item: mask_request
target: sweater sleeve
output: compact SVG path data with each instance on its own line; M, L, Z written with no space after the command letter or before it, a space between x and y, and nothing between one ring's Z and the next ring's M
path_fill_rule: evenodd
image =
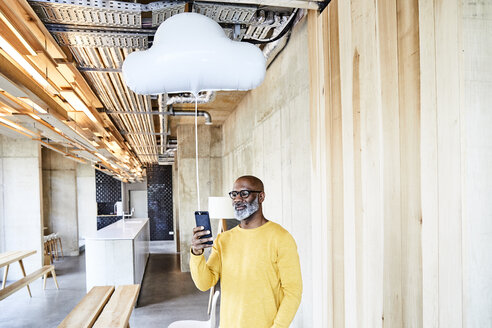
M284 293L284 297L281 303L274 321L272 328L288 328L296 313L300 303L302 295L302 279L299 258L295 241L289 233L288 237L283 239L278 251L278 268L280 277L281 287Z
M202 291L206 291L216 284L220 276L221 267L220 252L219 247L217 246L220 234L215 241L212 250L211 254L207 262L204 255L195 255L190 251L190 269L193 281L198 289Z

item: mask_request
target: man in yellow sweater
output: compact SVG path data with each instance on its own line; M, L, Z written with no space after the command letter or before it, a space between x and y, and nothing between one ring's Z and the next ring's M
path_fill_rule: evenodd
M203 227L197 227L193 231L190 266L193 280L200 290L205 291L213 286L221 279L221 295L220 328L288 328L300 304L302 292L302 281L297 246L292 236L281 226L266 219L262 212L262 204L265 198L263 184L260 179L252 176L244 176L237 179L233 186L233 190L229 194L233 200L235 216L241 222L237 227L219 234L213 244L212 253L206 262L203 253L204 249L212 246L204 243L212 239L198 239L210 231L203 231Z

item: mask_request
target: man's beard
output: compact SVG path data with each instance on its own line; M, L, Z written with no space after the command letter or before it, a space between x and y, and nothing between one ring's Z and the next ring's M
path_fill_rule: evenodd
M234 204L234 214L236 219L241 221L242 220L246 219L256 212L258 211L259 207L258 196L250 203L243 201L244 202ZM245 208L237 211L236 206L245 206Z

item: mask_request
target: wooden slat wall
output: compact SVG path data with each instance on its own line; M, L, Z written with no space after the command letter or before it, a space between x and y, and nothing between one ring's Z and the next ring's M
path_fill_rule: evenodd
M401 279L402 283L401 290L402 322L404 327L422 327L422 316L422 256L421 238L422 220L421 201L420 142L420 71L419 62L420 56L418 18L418 0L410 1L397 1L398 23L398 72L400 139L400 148L401 220Z
M461 131L466 136L462 140L462 147L465 153L462 157L463 221L462 228L463 298L463 327L492 327L492 203L489 198L492 193L492 113L491 109L492 99L492 28L492 1L467 0L463 2L462 36L463 44L463 71L464 95L461 99L464 104L461 108Z
M421 103L421 184L422 206L422 250L422 277L423 296L422 301L423 320L427 327L439 327L439 303L438 299L439 293L439 264L437 260L439 253L439 240L438 236L439 226L439 211L437 207L439 200L438 185L437 136L436 79L436 49L435 45L436 37L434 26L435 14L434 1L419 1L419 27L421 36L426 34L426 38L420 38L420 77L421 89L420 95Z
M314 173L311 178L311 199L312 217L320 218L317 223L312 225L313 257L312 280L305 283L312 283L313 298L317 301L313 303L313 323L325 323L323 327L333 327L332 322L328 323L328 318L333 318L332 261L317 260L322 259L332 258L331 247L332 215L328 207L330 203L324 198L331 193L331 186L327 175L330 171L329 160L329 131L326 125L327 111L317 110L319 111L310 110L312 164ZM309 62L310 68L317 68L310 70L310 105L319 108L327 108L327 100L325 92L317 92L329 88L328 75L328 69L324 60L328 47L328 31L327 20L317 21L317 11L309 11L308 16L308 22L309 46L311 50L309 54Z
M464 131L468 103L464 102L465 85L463 75L462 2L431 0L333 0L321 14L314 12L309 13L309 45L311 81L311 126L313 218L313 244L314 258L323 257L320 262L313 262L315 288L313 316L318 327L462 327L470 310L465 296L473 293L463 289L466 246L462 240L464 220L464 190L467 136L474 131ZM492 5L480 4L473 0L463 0L467 5L485 13ZM487 315L482 310L480 322L486 321ZM480 25L484 34L487 26Z

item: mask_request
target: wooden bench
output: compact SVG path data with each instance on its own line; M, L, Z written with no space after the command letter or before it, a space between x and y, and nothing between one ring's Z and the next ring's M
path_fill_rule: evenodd
M55 270L53 265L46 265L32 273L11 284L0 290L0 300L5 298L17 291L28 285L34 281L44 275L43 289L47 288L46 287L46 282L48 273L51 272L57 289L59 288L56 278Z
M24 267L23 263L23 259L36 253L35 249L28 251L11 251L4 253L0 253L0 268L5 266L3 279L1 288L4 289L6 284L8 274L10 265L11 264L17 261L19 264L24 278L26 276ZM32 296L29 285L25 285L31 298Z
M140 290L140 285L123 285L116 288L112 286L95 286L89 292L77 305L60 324L58 327L81 327L85 328L94 327L115 328L119 327L124 328L129 327L129 320Z

